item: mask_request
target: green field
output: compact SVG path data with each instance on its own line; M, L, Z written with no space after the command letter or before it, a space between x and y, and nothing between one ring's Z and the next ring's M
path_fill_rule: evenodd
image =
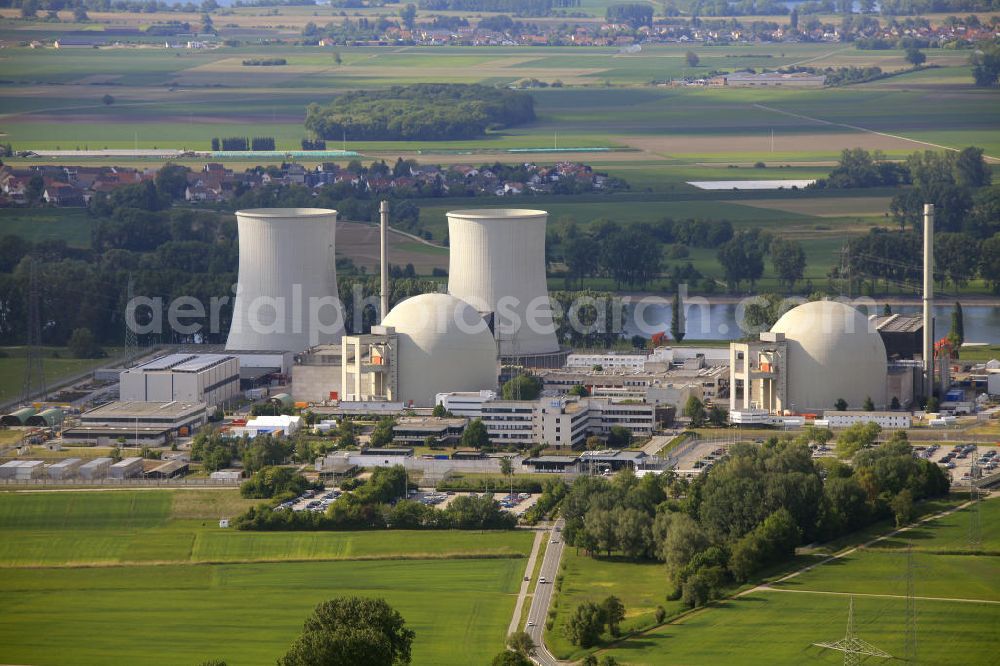
M995 662L993 648L1000 636L1000 599L995 584L1000 574L1000 534L996 526L1000 500L985 501L980 507L981 546L968 545L969 509L964 509L766 588L695 611L665 625L630 638L606 651L629 666L689 663L708 664L766 664L841 663L844 656L812 646L813 642L838 640L844 635L849 597L854 596L856 630L861 637L898 658L905 656L906 599L906 543L914 543L914 574L917 609L917 640L919 663L938 664L983 664Z
M109 358L97 359L73 359L65 347L43 347L42 352L42 363L46 384L50 386L63 379L107 364L121 352L115 348L105 348ZM26 362L24 347L5 347L1 350L6 353L6 357L0 357L0 403L17 399L21 396ZM0 213L0 220L4 215Z
M69 653L78 664L127 663L174 664L221 658L235 665L273 663L297 634L306 615L316 603L336 595L353 594L383 597L400 612L416 633L412 662L419 665L483 663L501 647L533 536L530 532L427 532L249 533L217 528L217 518L234 514L249 503L230 490L0 493L0 563L5 612L0 615L0 662L61 665ZM171 647L149 650L152 643Z

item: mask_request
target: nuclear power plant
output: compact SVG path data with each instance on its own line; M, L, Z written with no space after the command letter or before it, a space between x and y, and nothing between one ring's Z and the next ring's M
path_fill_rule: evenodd
M335 265L335 247L337 210L301 208L276 208L237 211L239 243L239 274L231 327L226 344L227 351L274 351L298 353L313 345L339 342L344 332L343 313L339 298Z
M537 210L512 209L454 210L447 213L450 246L448 292L483 312L493 313L495 334L499 344L500 356L513 359L529 359L535 357L559 353L560 348L555 332L547 288L545 254L547 212Z

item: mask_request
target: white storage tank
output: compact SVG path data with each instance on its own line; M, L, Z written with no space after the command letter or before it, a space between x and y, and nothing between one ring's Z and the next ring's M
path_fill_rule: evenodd
M477 209L447 212L450 254L448 292L481 311L494 313L494 328L501 356L551 354L559 351L547 289L545 258L547 211L516 209Z
M239 279L231 327L226 346L227 350L251 351L255 350L300 352L313 345L338 343L344 332L343 311L339 299L335 268L335 243L337 211L327 209L305 208L275 208L237 211L239 242ZM312 307L325 328L314 326Z

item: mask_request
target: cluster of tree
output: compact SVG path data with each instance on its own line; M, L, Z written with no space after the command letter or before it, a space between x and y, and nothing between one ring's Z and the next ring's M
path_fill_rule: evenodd
M253 58L242 60L242 66L282 66L287 65L287 60L284 58L277 57L275 58L265 58L267 59Z
M790 9L784 4L775 0L672 0L668 3L667 14L671 15L671 7L675 13L682 9L694 16L752 16L756 15L769 16L787 15Z
M718 249L717 258L723 269L724 278L731 290L738 291L743 281L748 281L752 290L757 280L763 275L764 267L764 257L769 253L772 237L768 233L756 228L736 232L733 237Z
M653 10L652 6L643 3L611 4L606 10L606 21L609 23L624 23L628 24L633 28L638 28L644 26L652 27L653 18Z
M535 120L533 97L524 93L474 84L417 84L406 86L397 86L381 91L358 91L340 95L325 107L313 103L307 108L306 127L317 138L338 139L345 135L354 140L443 140L476 138L484 135L487 129L517 125Z
M401 466L376 469L367 481L351 488L331 504L325 513L276 510L274 503L252 507L233 522L238 529L270 531L289 530L414 529L513 529L518 521L513 514L503 511L490 494L478 496L465 495L455 498L444 510L406 499L410 486L405 469ZM342 483L341 488L347 490L348 486Z
M790 557L799 543L834 538L893 515L905 522L915 500L944 495L950 484L938 465L914 456L904 434L897 434L886 443L863 448L854 455L853 466L834 460L813 460L808 442L828 440L829 433L809 430L796 438L772 439L762 445L737 444L731 448L728 456L703 476L688 482L670 475L637 479L626 471L609 480L590 477L578 478L562 502L565 542L594 556L616 553L635 559L655 559L666 563L673 598L680 598L693 607L720 596L729 584L748 580L765 567Z
M222 139L216 138L212 138L210 143L212 151L245 151L249 150L260 151L271 151L275 150L276 143L274 137L255 137L251 138L243 137L227 137ZM247 64L245 60L243 64Z
M717 427L721 427L727 424L728 418L728 412L722 405L715 403L706 408L705 403L695 395L691 395L685 403L683 410L683 415L689 418L691 427L695 428L699 428L709 424Z
M557 339L572 347L593 348L607 348L619 341L623 330L627 313L613 293L587 290L573 292L563 291L549 292L550 299L558 303L553 322L555 326Z
M384 600L359 597L339 597L319 604L304 623L303 630L290 647L287 653L277 661L279 666L404 666L411 663L411 650L415 632L405 626L405 619Z
M911 183L910 171L901 163L887 160L880 150L870 152L862 148L843 149L837 166L833 170L827 178L817 180L811 187L819 189L834 189L872 187L892 187Z
M551 15L556 8L580 7L580 0L420 0L418 6L422 9L441 11L474 12L496 12L510 14L524 17L528 16L537 17Z
M994 44L980 44L970 57L970 64L972 64L972 72L975 85L981 87L996 87L1000 78L1000 45Z
M566 623L566 632L571 643L585 649L592 647L598 643L603 633L607 630L611 636L616 637L620 636L620 624L625 618L625 606L618 597L612 595L607 597L600 603L587 601L580 604Z
M543 485L542 491L536 503L529 509L525 513L522 518L525 523L534 524L548 516L559 504L569 492L569 487L562 479L546 479Z
M311 139L305 138L301 140L302 150L317 150L322 151L326 150L326 141L322 139Z
M529 373L518 375L505 382L502 388L502 396L504 400L534 400L538 398L541 393L543 387L543 383L541 379Z
M241 497L252 499L265 499L280 498L284 499L301 496L305 491L312 488L321 489L323 484L312 484L302 475L288 467L268 466L254 472L250 479L243 482L240 487Z
M614 279L619 290L624 286L643 288L653 279L659 275L662 257L662 245L648 225L637 224L622 226L614 222L606 221L593 226L590 232L580 231L574 224L568 228L561 242L564 263L567 268L567 281L577 281L580 286L585 278L602 274Z

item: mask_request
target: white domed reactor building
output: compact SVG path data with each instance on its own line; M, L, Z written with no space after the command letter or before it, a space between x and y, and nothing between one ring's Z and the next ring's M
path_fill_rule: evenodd
M313 345L339 342L344 332L344 317L339 298L335 266L336 210L309 208L275 208L237 211L239 242L239 277L231 327L226 345L227 350L251 351L256 350L299 352Z
M495 333L502 357L527 357L560 353L560 347L556 336L546 282L545 255L547 212L537 210L514 209L478 209L447 212L450 254L448 292L470 304L482 313L493 313Z
M837 301L815 301L798 306L785 313L768 332L761 333L758 341L730 344L730 412L761 410L772 414L821 412L833 409L841 398L853 409L860 409L868 397L878 410L886 407L888 366L886 349L881 336L866 316L857 309Z
M371 334L343 337L344 355L342 383L345 401L386 400L421 406L433 406L438 392L496 390L498 381L497 347L493 336L481 313L464 301L447 294L431 293L412 297L397 304L384 319L381 326L373 326Z

